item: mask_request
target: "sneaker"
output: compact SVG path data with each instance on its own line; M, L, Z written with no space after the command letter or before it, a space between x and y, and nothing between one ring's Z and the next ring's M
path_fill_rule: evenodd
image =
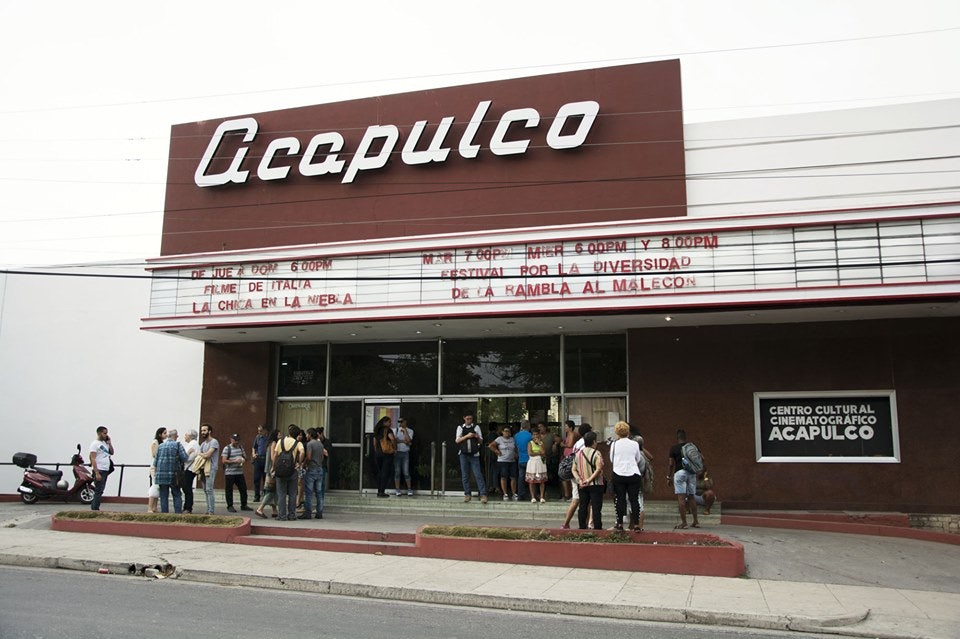
M537 503L537 499L535 498L531 498L530 502L533 503Z
M394 494L396 497L400 497L401 495L401 491L396 489Z
M298 515L297 514L297 519L303 520L306 519L310 519L313 517L309 514L307 513L303 513Z
M377 496L379 498L387 498L390 496L385 493L377 493L376 497Z
M483 495L480 499L481 503L484 504L488 503L488 499L486 495Z
M407 492L407 496L411 497L414 496L414 493L412 489L408 489Z
M316 519L323 519L323 514L321 513L317 513L315 516Z
M540 501L541 504L545 504L546 503L546 499L545 498L541 498Z
M243 511L249 511L253 510L251 507L247 506L241 506L240 510Z
M510 501L510 499L509 495L505 494L503 496L503 501Z
M519 496L518 494L514 494L513 497L513 501L519 501Z
M471 495L465 495L463 499L463 502L466 503L471 501Z
M236 508L232 506L228 506L227 511L230 512L237 512Z

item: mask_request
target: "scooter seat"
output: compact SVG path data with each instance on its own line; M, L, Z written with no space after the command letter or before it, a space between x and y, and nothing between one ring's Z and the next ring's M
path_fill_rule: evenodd
M40 467L34 467L34 470L55 480L58 481L62 478L63 474L62 470L58 470Z

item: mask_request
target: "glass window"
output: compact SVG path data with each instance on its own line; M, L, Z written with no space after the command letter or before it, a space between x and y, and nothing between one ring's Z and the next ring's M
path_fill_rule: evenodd
M326 345L312 345L295 347L287 346L282 348L278 378L278 396L322 396L327 393L325 389L327 349Z
M344 396L409 395L435 395L437 391L438 363L438 342L381 342L377 343L332 344L330 394Z
M464 340L448 340L443 343L444 368L442 390L443 394L482 394L502 392L550 393L560 392L560 341L558 336Z
M608 335L574 335L565 337L564 350L565 391L569 393L590 392L625 392L627 388L627 369L626 336L622 333Z

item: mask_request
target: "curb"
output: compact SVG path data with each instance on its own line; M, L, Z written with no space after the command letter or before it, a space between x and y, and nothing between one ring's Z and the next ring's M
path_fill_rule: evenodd
M865 620L870 610L839 616L800 616L736 613L672 608L557 601L489 595L479 598L475 594L413 588L380 586L342 582L252 575L192 569L178 569L166 564L146 564L116 561L103 562L62 557L42 557L0 553L0 564L25 567L64 569L91 572L106 572L122 576L142 576L153 577L162 574L189 582L344 596L458 606L467 605L489 609L588 617L601 617L632 621L644 621L839 634L851 634L852 626ZM868 632L872 636L887 639L908 639L907 635L880 635Z

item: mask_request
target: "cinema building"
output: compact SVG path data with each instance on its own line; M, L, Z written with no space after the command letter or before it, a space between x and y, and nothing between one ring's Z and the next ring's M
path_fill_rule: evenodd
M960 478L947 470L957 448L960 407L960 182L958 100L684 125L679 61L661 61L430 90L176 125L172 130L161 256L150 263L153 293L142 328L206 343L201 418L250 441L258 423L323 427L335 444L331 489L370 489L366 455L373 424L384 413L416 419L415 473L421 491L460 486L452 433L465 412L487 422L584 420L606 432L620 418L638 425L662 470L679 426L701 445L725 506L959 512ZM654 498L673 498L662 479ZM444 442L451 448L441 469Z

